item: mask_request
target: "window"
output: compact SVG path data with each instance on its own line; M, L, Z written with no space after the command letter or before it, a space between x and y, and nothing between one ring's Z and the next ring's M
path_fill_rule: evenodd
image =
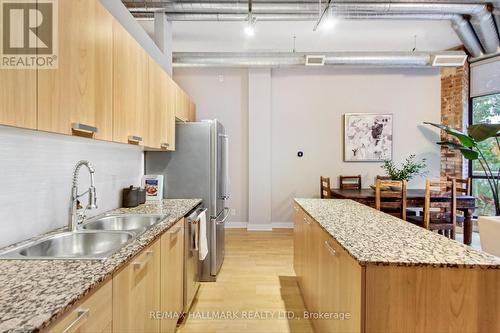
M472 161L469 165L469 175L472 179L472 195L477 198L477 208L475 214L479 216L484 215L495 215L493 200L493 196L489 185L479 161ZM500 123L500 93L476 97L472 98L470 121L471 124L484 123ZM500 153L494 137L477 144L484 153L494 172L500 172L500 163L498 163L500 157Z

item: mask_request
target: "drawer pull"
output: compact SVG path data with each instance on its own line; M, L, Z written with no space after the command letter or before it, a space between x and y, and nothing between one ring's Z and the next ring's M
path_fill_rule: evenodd
M302 219L305 221L303 222L307 224L310 225L310 221L306 218Z
M169 143L161 143L161 148L164 149L168 149L169 145Z
M88 125L81 123L74 122L73 124L72 122L72 128L74 131L78 131L92 133L96 133L98 132L98 128L94 126Z
M331 246L328 242L329 241L325 241L324 244L324 245L330 253L331 254L334 256L338 255L337 254L337 253Z
M144 139L140 136L139 136L132 135L128 136L128 141L131 142L142 142L143 140Z
M79 309L77 310L76 310L78 314L77 318L68 326L61 332L63 333L68 333L73 332L77 330L86 322L89 316L89 309Z
M146 265L152 256L153 252L152 250L147 250L144 255L145 259L141 261L134 262L133 265L134 269L140 269Z

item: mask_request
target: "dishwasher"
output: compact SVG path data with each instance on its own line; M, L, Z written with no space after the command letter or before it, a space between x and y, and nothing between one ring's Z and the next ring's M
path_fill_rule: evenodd
M188 215L185 222L184 261L184 304L183 309L186 314L189 310L193 300L198 290L200 283L200 262L199 258L200 220L200 216L202 213L207 211L207 209L199 207L201 208L197 208Z

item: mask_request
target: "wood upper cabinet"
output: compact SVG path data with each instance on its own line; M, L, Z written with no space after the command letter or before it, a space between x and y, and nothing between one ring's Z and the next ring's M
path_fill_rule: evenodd
M152 312L159 311L160 307L160 294L159 290L160 282L161 248L160 240L157 240L150 246L137 255L127 266L113 276L113 332L159 332L160 326L160 321L151 316Z
M94 138L106 140L112 140L112 100L113 46L112 30L113 16L96 0L59 0L59 21L58 40L59 46L58 69L38 69L38 129L51 132L91 136L93 128L97 129ZM71 129L74 123L82 125L83 131Z
M168 150L175 151L175 130L176 116L175 112L176 108L176 85L174 81L169 77L167 77L167 86L166 90L167 98L167 110L166 119L162 122L166 127L166 132L165 130L166 136L162 139L165 139L168 144Z
M180 120L185 122L189 120L189 97L177 84L175 85L176 97L175 114L176 118Z
M161 238L161 285L160 289L161 297L161 311L165 313L174 313L180 316L183 310L183 299L184 241L184 218L169 229ZM173 316L170 318L162 318L161 323L161 333L171 333L175 332L178 316Z
M117 142L141 144L145 136L144 129L144 117L149 106L148 79L148 56L145 51L127 31L117 22L113 20L113 141Z
M37 107L36 98L37 94L36 89L36 78L37 76L36 69L0 69L0 124L32 129L36 129L37 125Z
M196 120L196 105L193 101L189 100L189 106L188 121L193 122L197 121Z
M108 281L82 302L74 306L69 313L57 321L47 329L47 332L54 333L67 332L90 333L110 333L112 328L112 282Z
M152 58L148 57L148 66L149 76L148 81L149 103L149 107L144 110L144 146L152 148L162 148L167 143L166 140L161 140L167 135L162 132L167 128L163 124L163 122L166 118L168 104L166 91L167 89L167 75L162 69Z

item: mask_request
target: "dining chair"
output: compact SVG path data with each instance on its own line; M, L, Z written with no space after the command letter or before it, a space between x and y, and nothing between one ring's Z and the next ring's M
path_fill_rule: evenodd
M340 178L340 189L351 189L360 190L361 188L361 175L353 176L342 176L342 175L338 178Z
M456 183L454 178L450 181L436 181L426 180L424 203L423 216L407 216L407 221L425 228L432 231L436 231L441 234L452 239L455 239L456 226Z
M449 177L448 175L447 180L449 185L453 179L455 179L456 185L456 191L457 195L471 196L471 179L467 177L468 178L463 178ZM465 214L461 211L457 211L456 222L462 226L465 219ZM449 188L447 188L447 191L452 190Z
M320 176L320 190L321 198L324 199L329 199L333 197L333 196L331 192L330 182L330 178L328 177L326 177Z
M407 181L405 180L398 181L388 180L383 180L379 179L376 181L375 198L375 203L376 209L397 217L401 219L406 220L406 212L407 190ZM387 188L390 190L383 190Z

